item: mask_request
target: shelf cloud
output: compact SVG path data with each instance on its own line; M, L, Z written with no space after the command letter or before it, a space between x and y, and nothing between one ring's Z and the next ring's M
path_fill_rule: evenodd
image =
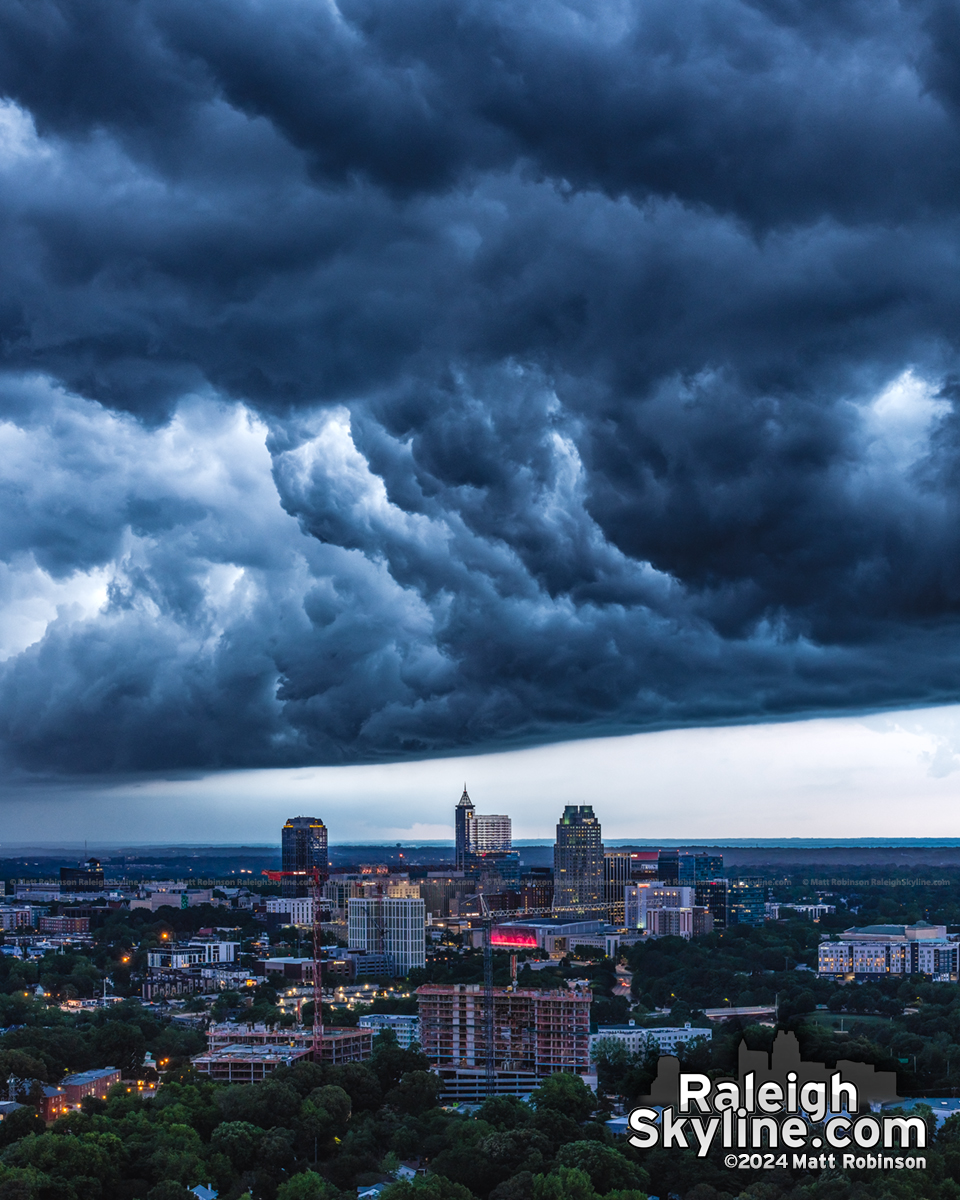
M9 772L81 775L349 763L468 753L650 729L952 703L960 698L960 21L949 2L730 0L501 3L443 0L5 0L0 16L0 752Z

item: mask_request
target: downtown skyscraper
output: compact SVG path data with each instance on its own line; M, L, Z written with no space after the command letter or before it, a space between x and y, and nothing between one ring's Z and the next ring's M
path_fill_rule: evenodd
M590 805L567 805L556 828L557 835L554 850L554 910L575 909L599 913L604 904L604 849L601 839L601 826Z
M281 830L281 859L283 872L304 872L304 881L285 878L281 884L284 896L307 896L310 892L310 874L315 866L319 871L322 880L328 875L328 832L322 820L316 817L298 817L289 818Z
M465 869L469 855L473 852L475 841L474 833L476 818L475 806L469 796L465 784L461 797L455 811L455 869L461 872Z
M457 870L470 870L485 856L509 856L512 850L512 827L510 817L504 814L478 814L465 786L455 810L455 866Z

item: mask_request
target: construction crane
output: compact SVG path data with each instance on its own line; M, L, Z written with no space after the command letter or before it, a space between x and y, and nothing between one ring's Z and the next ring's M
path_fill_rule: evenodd
M484 1024L485 1032L485 1080L487 1097L493 1095L495 1090L495 1032L492 951L492 916L483 893L479 893L479 899L482 919L483 939Z
M285 879L293 879L302 884L309 884L314 906L312 931L313 937L313 988L314 1000L313 1023L313 1060L318 1063L322 1060L323 1038L322 999L322 944L321 907L323 878L319 868L315 866L307 870L291 871L273 871L265 870L261 873L272 882L281 882Z

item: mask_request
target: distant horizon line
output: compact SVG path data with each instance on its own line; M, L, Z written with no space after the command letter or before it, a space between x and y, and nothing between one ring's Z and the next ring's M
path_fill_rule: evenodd
M960 847L960 838L900 838L878 837L844 838L638 838L604 838L604 845L611 848L631 846L650 847L783 848L911 848ZM15 841L0 842L0 858L6 857L5 852L60 850L93 852L97 849L148 851L263 850L280 851L280 842L211 842L106 841L89 839L85 841ZM329 848L414 849L453 849L456 842L452 839L389 840L348 840L329 842ZM553 837L514 839L513 847L519 849L554 845Z

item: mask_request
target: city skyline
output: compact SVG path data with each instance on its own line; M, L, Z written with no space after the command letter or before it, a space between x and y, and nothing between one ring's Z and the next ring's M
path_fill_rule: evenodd
M960 276L960 11L957 0L320 0L0 0L0 1052L0 1200L706 1200L763 1193L765 1200L846 1200L885 1188L902 1200L960 1200Z

